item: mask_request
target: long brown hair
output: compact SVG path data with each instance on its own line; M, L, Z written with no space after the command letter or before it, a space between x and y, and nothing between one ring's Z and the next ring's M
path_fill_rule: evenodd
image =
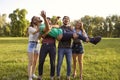
M33 27L35 23L34 20L36 17L37 16L33 16L31 20L30 25L29 27Z
M26 32L26 36L29 36L28 29L30 27L34 27L35 23L34 22L34 18L35 20L36 16L33 16L31 19L30 25L27 27Z

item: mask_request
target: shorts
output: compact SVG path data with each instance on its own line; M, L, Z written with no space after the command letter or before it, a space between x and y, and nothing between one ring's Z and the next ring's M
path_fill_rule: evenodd
M83 54L84 53L84 49L82 45L83 44L73 44L72 47L72 53L75 54Z
M31 53L39 53L40 49L40 44L36 42L29 42L28 45L28 52Z

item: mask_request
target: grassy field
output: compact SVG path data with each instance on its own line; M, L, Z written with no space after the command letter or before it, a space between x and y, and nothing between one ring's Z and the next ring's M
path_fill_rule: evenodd
M94 45L89 43L87 45L86 43L84 44L85 50L85 52L83 64L84 64L83 75L84 80L120 80L120 38L104 38L98 45ZM27 65L28 61L27 52L27 42L28 44L27 38L0 38L0 80L27 80ZM43 77L44 79L42 80L49 80L49 72L50 74L49 65L49 59L47 55L47 57L44 66L44 72ZM65 59L62 66L61 74L62 76L62 80L65 80L66 68L66 64ZM80 80L78 76L76 79L73 79L71 76L71 80ZM36 69L36 74L38 74L37 70ZM78 68L77 71L79 70ZM79 74L78 72L77 74Z

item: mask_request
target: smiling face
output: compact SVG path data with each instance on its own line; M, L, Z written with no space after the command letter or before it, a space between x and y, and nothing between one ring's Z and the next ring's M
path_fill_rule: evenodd
M39 26L41 24L42 20L39 18L41 17L33 16L32 21L32 23L36 25L37 26Z
M64 16L63 19L63 23L64 25L68 25L70 22L70 18L68 16Z
M37 25L38 26L42 23L42 19L41 21L40 17L36 17Z
M82 29L83 27L83 23L81 21L77 21L75 25L75 28L78 29Z

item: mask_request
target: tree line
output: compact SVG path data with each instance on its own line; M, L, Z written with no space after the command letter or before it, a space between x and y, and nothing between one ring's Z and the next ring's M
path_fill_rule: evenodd
M120 16L116 15L108 16L105 18L98 16L96 16L92 17L94 16L84 15L86 16L82 17L79 19L78 20L81 20L83 23L84 27L86 31L89 36L95 36L99 35L103 37L120 37ZM9 15L9 19L12 21L8 22L7 23L6 17L7 19L6 14L0 14L0 36L5 36L20 37L25 37L27 33L26 32L28 27L30 23L26 18L27 13L28 13L26 9L17 9L15 10L11 13ZM76 21L78 21L76 20L75 20L71 22L72 23L70 24L74 26ZM54 20L56 16L52 16L52 20ZM62 25L62 23L63 22L59 21L59 24Z

